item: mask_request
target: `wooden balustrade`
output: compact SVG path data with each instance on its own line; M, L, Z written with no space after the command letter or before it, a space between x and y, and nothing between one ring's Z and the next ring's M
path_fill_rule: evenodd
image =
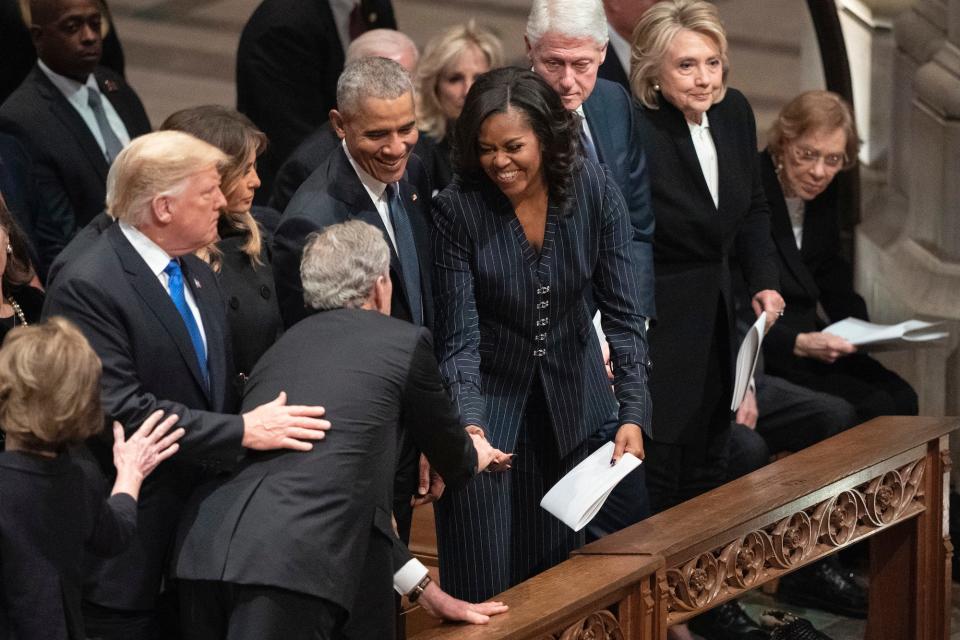
M445 638L545 639L616 638L666 639L666 628L851 544L871 537L870 600L867 635L872 640L946 640L949 634L950 560L952 549L947 532L949 467L948 434L960 425L956 418L919 418L887 417L875 419L587 546L564 563L501 594L512 609L485 627L443 625L416 635L413 640Z

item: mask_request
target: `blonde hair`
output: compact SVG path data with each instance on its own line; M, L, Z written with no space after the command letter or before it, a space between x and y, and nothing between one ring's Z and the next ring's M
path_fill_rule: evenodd
M182 131L218 148L227 155L227 160L221 171L221 189L227 199L246 174L246 164L252 152L256 158L267 148L267 137L248 117L235 110L217 105L204 105L177 111L169 116L161 126L161 130ZM255 267L261 265L262 237L259 226L250 211L231 211L225 208L221 213L221 220L231 228L242 232L247 240L241 249ZM223 258L215 241L197 253L218 272Z
M417 90L417 124L419 130L438 140L443 139L447 132L448 123L437 94L438 83L443 72L455 62L468 46L474 46L485 55L490 69L497 68L503 64L503 49L500 39L491 31L477 25L471 20L464 24L455 25L433 37L427 44L420 61L416 74L415 82Z
M141 225L150 213L153 199L158 196L175 194L184 188L186 180L203 170L213 166L220 172L229 162L227 156L217 148L186 133L175 131L159 131L138 137L122 150L113 163L108 173L106 189L106 203L108 213L115 218L136 227Z
M683 30L688 30L707 37L716 45L723 67L722 87L714 102L720 102L725 96L729 66L727 37L715 5L704 0L665 0L654 5L645 12L634 31L631 52L630 87L635 97L645 106L652 109L658 109L658 80L668 51L676 35Z
M69 444L82 441L99 432L103 427L100 394L101 362L77 326L62 317L53 317L40 324L16 327L8 333L0 350L0 424L5 432L29 449L45 451L57 451Z
M846 136L845 161L843 169L850 169L856 164L859 151L860 142L852 110L848 103L838 94L823 90L813 90L802 93L794 98L783 107L770 129L767 138L768 150L773 158L781 160L784 146L811 131L841 129Z

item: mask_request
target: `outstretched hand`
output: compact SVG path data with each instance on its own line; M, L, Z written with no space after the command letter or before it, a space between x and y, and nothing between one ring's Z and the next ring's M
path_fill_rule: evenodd
M506 612L509 607L501 602L494 601L474 604L454 598L445 592L434 582L430 582L425 589L417 602L432 616L443 620L465 622L471 624L486 624L492 616Z
M117 473L117 479L112 493L127 493L137 499L142 481L163 461L175 454L179 448L177 442L185 433L184 428L168 433L180 418L176 414L172 414L162 421L163 412L158 410L151 414L129 438L125 439L123 426L118 422L113 423L114 442L113 449L113 458Z
M311 441L323 439L331 425L329 421L318 419L325 414L324 408L319 406L287 405L287 394L282 391L275 400L257 407L243 415L244 432L241 446L254 450L291 449L305 451L311 450L313 446Z

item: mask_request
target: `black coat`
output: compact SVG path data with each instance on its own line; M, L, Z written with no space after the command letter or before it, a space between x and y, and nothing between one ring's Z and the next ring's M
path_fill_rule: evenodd
M358 638L393 638L393 595L391 587L397 552L409 559L398 545L391 525L392 493L399 416L409 416L407 429L452 491L465 483L474 473L478 459L444 388L433 355L429 331L368 310L342 309L317 313L294 326L262 357L248 381L244 407L248 409L274 398L283 389L293 404L323 404L334 427L310 452L251 453L231 478L199 491L185 515L176 555L175 574L179 578L271 586L319 597L340 605L351 614L350 625L361 624L368 632L353 635Z
M94 464L77 460L67 453L48 459L19 452L0 452L0 611L0 640L81 640L85 638L81 608L84 561L88 553L104 556L116 555L128 545L137 525L137 502L128 494L118 494L106 500L106 489Z
M823 193L806 203L802 239L802 249L797 248L783 192L771 157L766 150L759 154L765 192L770 206L773 239L780 272L781 292L786 304L785 314L771 329L763 343L765 362L770 372L788 373L800 363L793 352L797 334L822 330L827 325L817 316L819 303L832 323L850 316L868 320L865 301L853 290L853 274L851 264L842 256L836 182L832 183Z
M329 2L325 0L264 0L256 9L243 29L238 46L236 71L237 91L237 109L248 116L269 138L271 144L258 161L258 169L263 185L256 202L265 202L272 191L273 180L281 164L298 145L327 119L329 110L335 106L337 81L345 63L344 46L340 39ZM362 15L368 28L397 28L390 0L362 0Z
M646 146L656 223L654 246L658 323L650 332L651 357L654 364L650 382L654 408L653 431L655 440L667 443L690 442L702 436L707 425L697 424L696 418L708 386L724 383L706 378L712 340L718 329L728 336L731 372L722 393L726 399L732 395L734 339L734 302L728 258L735 244L751 294L767 289L778 289L778 273L770 231L769 213L756 156L756 129L752 109L742 94L730 88L724 100L713 105L707 113L719 163L719 210L713 203L683 113L662 99L659 109L639 108L640 138Z
M106 180L109 167L101 149L80 115L37 65L17 89L0 108L0 127L19 137L32 157L38 188L45 203L43 215L36 220L36 238L43 272L77 232L104 209ZM136 94L118 74L99 66L94 73L101 91L111 103L123 122L131 139L150 131L150 124L142 104Z
M144 483L139 506L140 526L135 544L121 556L96 568L96 585L86 596L94 603L115 608L150 610L159 591L169 548L182 505L196 486L198 468L231 468L242 453L243 418L232 414L237 408L223 299L215 276L203 261L189 254L180 258L185 279L199 308L207 344L209 388L204 384L195 351L184 323L165 288L123 234L119 225L114 224L93 241L87 250L65 265L48 291L43 316L62 315L78 325L103 363L101 400L107 421L119 420L130 432L156 409L181 416L178 425L186 430L176 457L160 466ZM110 473L109 441L90 441L106 472Z

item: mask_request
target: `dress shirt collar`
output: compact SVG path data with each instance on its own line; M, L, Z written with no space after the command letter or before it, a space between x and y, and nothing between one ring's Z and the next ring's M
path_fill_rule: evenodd
M706 132L710 127L708 116L705 111L702 115L700 124L696 124L685 118L684 118L692 135L696 136Z
M613 27L608 24L609 46L607 55L610 55L610 48L615 53L624 72L629 79L631 62L631 44L617 32Z
M87 95L90 90L99 92L99 88L96 81L94 74L89 74L85 83L82 83L74 79L59 74L48 67L42 60L38 59L38 65L41 70L68 101L79 106L84 109L88 108Z
M368 173L354 160L347 147L345 140L342 140L342 146L347 158L372 200L374 204L383 199L387 184L380 181Z
M172 258L163 249L144 234L140 230L120 220L119 225L121 231L136 251L146 263L153 274L159 278Z

